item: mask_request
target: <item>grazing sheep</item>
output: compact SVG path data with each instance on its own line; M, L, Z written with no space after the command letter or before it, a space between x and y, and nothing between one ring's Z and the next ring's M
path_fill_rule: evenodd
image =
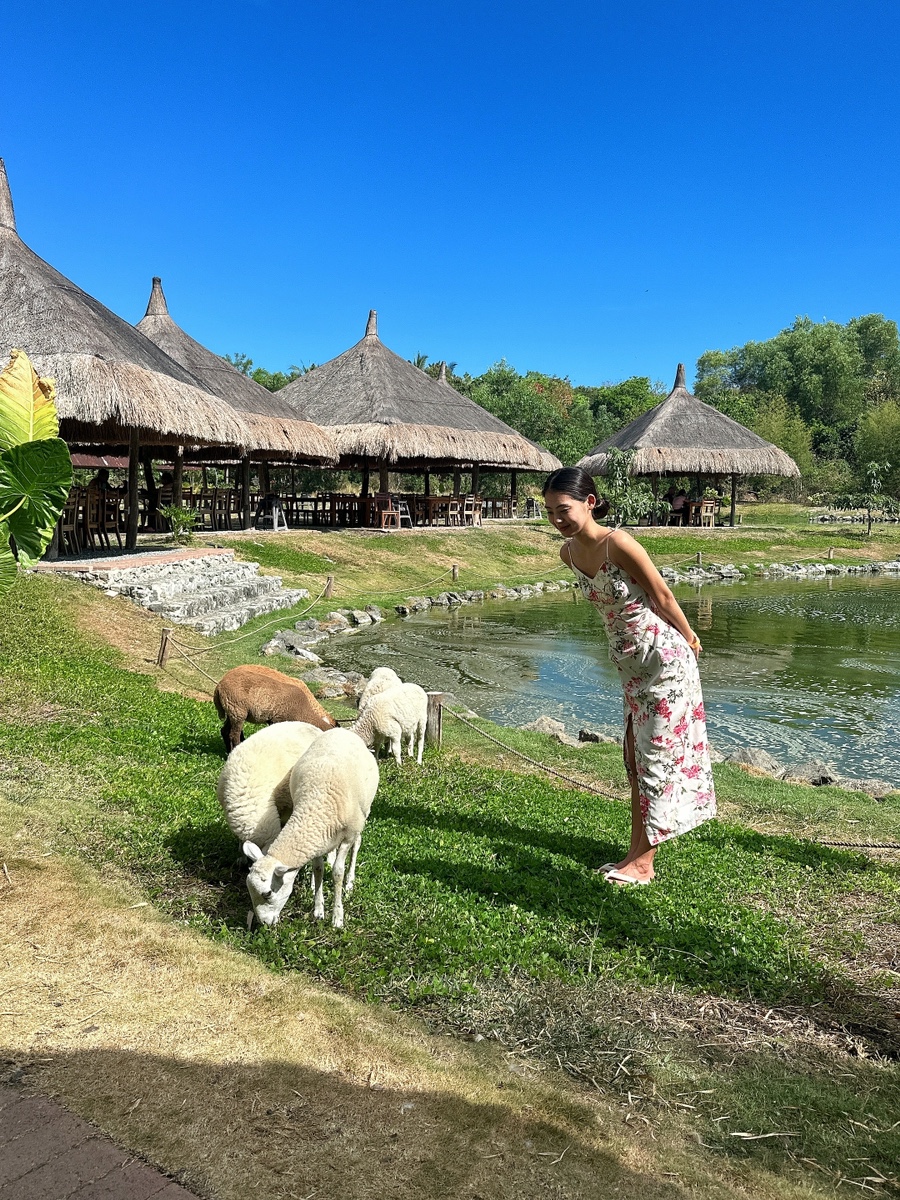
M309 723L293 721L274 724L258 731L239 744L228 757L219 776L216 792L229 826L241 844L249 841L266 850L279 834L292 811L290 788L290 774L296 762L323 731Z
M390 688L400 686L403 682L397 673L388 667L378 667L373 670L369 679L358 700L358 707L360 712L373 697Z
M401 765L402 744L404 737L409 739L408 746L409 757L413 756L413 744L417 740L417 763L421 766L427 717L428 700L426 692L418 685L407 683L379 693L367 703L350 729L375 751L376 757L383 746L387 745L397 764Z
M324 731L294 765L289 782L294 812L266 853L249 839L244 844L244 852L253 862L246 881L253 907L248 914L248 929L255 916L263 925L275 924L293 888L298 871L312 860L315 895L313 917L324 919L324 857L336 851L331 871L335 889L332 924L336 929L343 926L343 888L347 854L352 853L346 891L352 890L355 874L356 858L362 834L380 779L377 765L358 737L346 729Z
M321 706L303 682L285 675L272 668L260 665L247 665L237 667L225 673L216 687L213 698L218 713L224 720L222 735L228 754L243 740L243 727L245 722L273 724L277 722L302 721L324 730L335 727L337 723Z

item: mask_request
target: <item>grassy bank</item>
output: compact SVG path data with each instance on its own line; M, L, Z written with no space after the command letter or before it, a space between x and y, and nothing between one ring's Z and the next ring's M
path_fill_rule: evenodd
M900 916L897 866L798 839L797 833L899 836L896 797L881 806L858 794L777 784L730 767L715 768L725 818L668 847L660 860L660 885L639 892L609 888L590 870L623 846L627 808L534 774L507 753L449 721L446 749L428 754L424 769L384 767L344 932L309 924L305 889L298 888L288 917L277 929L246 933L246 894L234 867L236 847L213 797L221 757L217 719L208 701L160 689L150 653L160 623L125 604L63 580L27 577L5 605L1 658L0 830L13 881L52 903L54 881L86 907L90 936L103 942L102 912L148 901L162 924L134 926L101 988L153 987L151 966L168 934L189 939L164 971L178 995L177 1027L189 1029L199 988L203 1014L191 1074L266 1091L256 1073L209 1066L216 996L240 992L259 1054L260 1019L247 995L272 996L272 1020L281 1030L290 1002L310 1011L328 1062L328 1027L343 1047L351 1020L365 1021L371 1057L387 1056L405 1079L389 1016L371 1001L385 1001L456 1037L482 1037L495 1048L485 1066L473 1050L431 1049L454 1058L447 1085L457 1097L509 1082L515 1101L488 1122L499 1147L483 1146L484 1161L498 1153L520 1189L539 1186L520 1140L528 1104L556 1155L572 1145L572 1168L556 1166L559 1195L583 1195L592 1169L609 1181L613 1165L637 1195L666 1195L668 1169L699 1195L825 1195L843 1178L885 1191L900 1156L900 1127L891 1127L898 1104L895 949ZM52 998L43 1000L10 1035L7 1051L43 1058L53 1079L90 1077L73 1032L54 1034ZM539 735L503 730L506 744L618 792L624 787L617 747L560 748ZM285 980L315 979L333 990L301 1001ZM441 1076L418 1063L415 1086L432 1093ZM77 940L80 926L74 898L58 924ZM344 1147L342 1160L362 1187L367 1165ZM80 992L78 1016L110 1003ZM234 645L205 659L213 676ZM2 987L22 984L10 958ZM475 1194L440 1190L435 1178L418 1195ZM120 1115L132 1104L110 1083ZM129 1038L141 1024L139 1011L129 1009ZM154 996L147 1009L161 1023L161 1000ZM252 636L244 644L246 662L259 647ZM31 912L30 937L40 925L40 909ZM162 1072L156 1051L144 1069ZM109 642L124 646L132 671ZM455 1132L468 1128L463 1105Z

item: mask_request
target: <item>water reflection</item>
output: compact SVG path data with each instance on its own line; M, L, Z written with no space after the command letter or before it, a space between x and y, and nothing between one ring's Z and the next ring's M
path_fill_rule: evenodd
M851 777L879 777L900 785L898 701L900 697L900 585L896 580L830 578L826 581L765 581L704 588L679 587L676 592L689 620L703 634L702 676L713 744L725 752L740 745L761 746L786 764L820 756ZM390 622L328 645L328 664L369 670L378 664L393 666L403 676L454 694L480 713L501 723L521 724L543 713L562 719L573 732L582 725L617 732L621 727L621 694L597 614L576 595L567 593L451 610L433 610L401 622Z

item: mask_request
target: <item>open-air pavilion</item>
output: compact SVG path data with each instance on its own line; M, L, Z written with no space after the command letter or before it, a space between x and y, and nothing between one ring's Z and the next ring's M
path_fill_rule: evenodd
M291 382L279 394L298 416L326 428L336 442L342 468L362 470L360 512L378 516L378 507L363 504L369 498L371 473L378 472L378 496L389 498L389 471L419 474L424 478L423 496L406 498L416 506L419 519L431 524L442 504L458 500L460 472L471 472L471 496L478 495L480 475L487 470L511 473L510 499L515 502L518 471L550 471L560 465L558 460L449 385L444 368L437 380L390 350L378 337L376 312L370 312L364 337L347 351ZM431 497L430 474L454 472L456 497Z
M671 392L661 403L641 415L592 450L576 464L594 476L607 473L610 450L635 451L630 473L650 477L655 496L664 476L695 476L699 482L705 476L717 480L730 475L731 492L730 525L735 525L737 480L741 476L778 475L788 477L800 477L799 467L790 456L725 414L701 401L687 390L683 363L678 365L675 383Z
M7 356L14 347L26 351L39 374L54 378L61 435L72 449L102 455L127 450L129 462L128 492L125 504L126 550L135 548L139 515L139 478L141 458L159 449L179 457L182 447L192 454L203 448L209 454L226 449L230 459L241 459L254 452L284 454L289 443L297 460L331 464L336 454L328 435L306 426L305 440L299 437L297 421L286 436L286 419L273 413L271 420L211 393L200 379L144 335L41 259L19 238L5 167L0 159L0 355Z

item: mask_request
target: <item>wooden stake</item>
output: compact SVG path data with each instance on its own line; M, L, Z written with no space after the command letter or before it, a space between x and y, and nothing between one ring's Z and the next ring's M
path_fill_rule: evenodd
M252 522L250 496L251 476L251 465L249 455L245 455L241 461L241 496L242 524L244 532L252 530Z
M698 565L702 565L702 552L697 552L696 556L696 560Z
M451 569L452 575L452 579L454 582L458 581L459 573L459 569L458 564L453 564Z
M426 744L440 747L442 742L442 708L446 693L440 692L427 692L428 700L426 733L425 738Z
M140 448L139 430L131 429L129 436L128 500L128 508L126 520L126 527L125 548L126 552L134 552L136 548L139 516L139 476L140 464L139 460Z
M169 639L174 631L170 628L164 627L161 632L161 638L157 661L157 666L163 668L166 666L170 653Z
M333 594L334 584L334 575L327 575L326 584L324 594L324 599L331 599Z

